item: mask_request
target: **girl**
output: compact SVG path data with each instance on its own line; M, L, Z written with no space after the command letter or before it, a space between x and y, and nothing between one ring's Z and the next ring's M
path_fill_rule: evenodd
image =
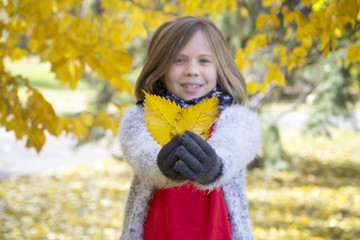
M261 133L259 121L256 115L243 106L247 96L246 83L231 57L227 43L218 29L212 22L192 17L183 17L166 23L159 27L151 39L144 67L135 87L135 92L138 102L136 106L129 107L123 116L120 128L120 140L124 158L132 167L134 174L126 205L122 236L123 240L151 239L162 240L193 240L218 240L237 239L245 240L254 239L250 226L247 204L244 191L245 185L246 166L256 156L261 140ZM163 147L157 144L147 131L143 117L144 94L142 90L172 100L182 107L188 107L216 94L219 102L220 117L212 126L210 136L206 141L191 131L186 131L183 135L175 137Z

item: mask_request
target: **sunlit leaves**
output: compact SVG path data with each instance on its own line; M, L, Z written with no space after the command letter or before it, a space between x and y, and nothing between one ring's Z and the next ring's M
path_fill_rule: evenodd
M19 60L32 54L39 55L42 62L49 62L51 66L51 71L55 73L60 85L68 84L74 90L87 66L101 78L107 79L115 89L121 92L126 91L132 92L132 85L121 76L129 72L132 63L131 58L124 49L123 45L137 34L137 29L129 29L127 23L118 17L111 14L99 16L89 11L85 13L84 6L80 7L81 1L50 1L43 0L39 1L6 1L4 11L7 21L1 21L1 26L8 33L7 37L2 39L1 64L4 57L9 56L12 61ZM14 131L18 140L27 137L26 147L34 148L39 152L45 142L45 132L57 136L63 131L73 134L78 138L87 138L92 127L100 127L110 130L116 136L117 121L104 112L90 113L96 116L94 121L85 121L83 115L59 117L54 111L49 103L42 97L41 93L27 84L27 98L21 100L18 96L19 85L17 81L27 81L20 77L16 78L2 72L1 79L1 90L5 99L1 102L1 120L0 125L5 127L9 131Z
M87 139L90 133L90 129L96 127L111 131L113 135L117 134L118 123L113 117L102 111L96 113L84 112L77 116L67 116L61 117L56 114L52 106L43 96L39 91L30 87L27 79L23 79L19 77L12 77L5 73L0 73L0 94L1 98L0 105L0 125L5 127L6 131L13 131L18 140L22 139L26 136L26 147L33 148L38 152L40 152L46 140L46 132L54 136L59 136L62 130L69 134L73 134L80 139ZM24 81L27 88L26 96L19 97L18 92L20 81Z
M345 61L345 67L348 68L351 63L353 63L360 62L360 45L356 44L353 44L348 50L347 55Z
M219 115L218 103L217 96L215 95L211 98L202 100L199 104L193 105L188 108L183 108L177 115L174 122L175 122L174 135L179 135L183 134L187 130L194 132L205 140L208 138L212 124L218 119Z
M105 129L105 130L109 130L111 131L113 135L117 135L118 123L119 122L115 120L117 119L114 119L105 112L103 111L99 111L95 117L94 119L93 126L96 127L101 127Z
M147 130L150 134L154 140L163 146L173 138L170 134L173 131L176 117L181 109L181 107L174 102L156 95L151 95L145 92L145 96L144 111L144 119Z
M307 54L306 48L302 47L295 47L292 52L289 56L289 59L286 64L287 70L290 74L294 68L302 66L305 64L306 58L305 58Z
M193 1L179 0L180 5L182 10L182 15L186 15L203 16L207 14L211 16L215 16L217 14L221 13L222 10L227 8L231 11L235 11L236 7L236 1L232 0L218 1L211 1L197 0Z
M239 66L243 68L251 68L254 62L250 62L251 57L260 51L264 54L271 48L280 68L287 74L291 74L295 69L303 67L308 63L308 59L320 52L325 59L331 52L341 48L348 48L349 44L343 45L339 44L339 40L349 37L355 42L359 40L358 28L359 28L360 5L359 1L355 0L338 1L332 0L327 1L315 0L303 0L302 3L295 6L289 3L273 0L263 0L262 5L266 10L257 15L255 25L257 32L251 36L244 47L246 53L241 56L237 53L236 59ZM358 43L356 43L347 50L348 54L344 62L346 68L352 63L358 62L358 53L357 49ZM263 49L255 47L254 40L260 34L266 34L266 47ZM270 80L267 78L262 82L258 82L248 85L251 93L256 87L259 91L262 87L266 87L266 82ZM282 38L282 45L285 49L278 49L279 40L273 46L272 37L278 38ZM284 29L275 31L274 30L280 27ZM304 7L311 11L306 13ZM272 57L267 59L273 61ZM352 67L350 71L354 72ZM274 74L268 74L267 76Z
M270 7L270 6L278 4L283 2L283 0L262 0L262 5L265 7Z
M218 103L216 95L211 98L202 100L200 103L186 108L182 108L174 102L156 95L150 95L144 91L145 95L144 112L144 117L145 125L152 138L160 145L163 146L176 136L180 136L187 130L192 131L204 139L207 139L209 134L211 125L217 120L219 112L218 107Z
M262 30L263 29L267 26L269 27L269 29L273 30L280 26L280 21L276 15L279 9L279 7L275 7L271 9L271 13L268 15L259 15L256 20L255 27L256 25L256 29Z
M270 178L266 178L262 169L249 169L248 175L246 196L249 202L249 210L252 226L256 239L299 240L309 239L320 240L335 239L350 240L357 239L359 235L360 195L358 177L360 172L358 143L359 133L352 131L334 132L334 139L320 137L303 139L299 133L290 132L282 133L281 138L284 143L284 147L290 156L291 169L287 171L279 171ZM100 240L115 239L120 238L126 197L130 188L131 170L128 164L112 159L55 170L36 175L17 177L0 182L0 222L4 223L0 227L0 239L89 239Z
M339 4L334 10L334 11L337 21L336 27L340 29L344 28L346 24L351 23L349 24L354 25L358 19L359 9L360 5L359 1L355 0L344 0L339 3Z
M360 172L360 168L356 162L359 160L357 144L355 139L359 137L358 133L347 131L343 132L334 132L334 139L320 137L303 139L299 133L291 132L281 133L284 149L290 154L291 170L276 172L271 179L266 179L261 169L255 169L248 174L248 181L247 194L250 204L249 209L254 231L257 239L342 239L347 240L356 239L360 232L357 226L360 222L359 215L360 204L359 193L359 185L354 180ZM271 217L272 221L267 220Z
M240 7L240 16L243 18L248 18L249 14L249 13L248 9L244 7Z
M75 89L78 80L82 75L84 72L85 67L83 63L82 62L68 59L62 59L56 62L53 62L51 69L56 75L56 78L58 78L60 82L60 85L62 85L66 82L68 82L71 89Z
M22 59L24 57L28 57L29 55L29 53L25 50L18 47L14 47L12 51L11 51L9 55L11 59L12 60L14 61Z
M247 87L249 94L254 94L260 90L260 86L262 86L256 82L252 81L248 83L247 82Z
M46 130L53 135L58 136L60 131L59 131L57 123L58 118L55 113L52 107L37 90L29 89L29 95L26 102L22 101L18 95L18 81L24 81L28 84L26 79L24 80L20 78L14 78L4 73L0 75L0 91L2 96L2 100L0 103L0 124L5 127L7 131L14 131L17 139L23 139L24 136L27 136L26 146L30 148L34 147L39 153L45 141L44 131Z
M326 58L333 51L340 49L347 53L343 63L352 76L358 76L359 37L360 5L359 0L303 0L294 6L291 1L275 0L262 0L255 12L248 1L222 0L206 1L202 0L188 1L159 1L137 0L131 1L103 0L99 1L63 0L50 1L44 0L21 0L17 1L0 1L2 12L0 23L1 34L0 50L0 70L4 70L3 59L8 58L14 61L33 55L39 56L42 62L48 62L60 85L67 85L75 90L81 76L87 71L95 73L98 78L104 79L119 92L133 92L133 85L123 76L131 71L134 57L129 54L128 50L136 38L148 38L157 27L164 22L186 14L210 19L217 23L219 16L236 15L238 20L250 22L253 29L249 35L234 41L230 36L225 36L237 44L234 49L236 64L242 72L252 71L265 61L273 61L272 66L266 68L267 72L259 79L248 82L248 88L250 95L260 91L265 92L271 81L283 86L286 81L285 76L291 76L297 68L305 67L318 54ZM24 102L7 100L8 106L0 103L1 125L14 132L18 138L27 136L27 131L15 130L25 128L33 119L24 119L23 115L27 107ZM42 125L42 129L54 135L63 130L79 137L85 137L88 132L84 129L95 127L90 124L82 124L77 116L61 118L59 116L52 118L62 123L57 128L49 123L47 129ZM10 88L7 83L3 93L6 98L17 99L18 88ZM115 129L115 124L106 117L107 121L92 121L102 122L105 128ZM32 96L32 89L25 87L27 96ZM344 39L351 39L351 43L344 44ZM95 117L98 113L90 113ZM42 141L39 135L38 143ZM75 130L77 125L80 130Z
M265 28L265 27L268 23L269 22L271 21L271 16L269 15L262 15L258 16L258 17L256 21L256 29L260 29L261 30Z
M130 72L133 60L125 49L135 37L148 38L148 31L154 31L160 24L171 19L180 14L214 17L224 9L235 11L237 2L233 0L219 1L181 1L170 3L163 1L161 9L152 1L131 1L103 0L97 5L92 1L85 3L79 0L35 1L28 1L9 1L1 2L5 17L0 20L0 27L8 33L1 43L0 66L3 70L2 60L8 55L13 62L34 54L40 56L41 61L50 63L52 71L61 85L69 85L72 89L76 88L78 81L87 69L97 74L97 77L107 80L113 88L121 92L127 91L131 93L133 89L132 84L122 76ZM61 131L73 134L78 138L87 138L91 128L98 127L110 130L116 136L117 121L112 117L103 111L96 113L85 113L74 116L66 116L60 117L52 110L51 106L38 91L27 86L28 99L24 101L18 98L18 81L4 72L1 81L1 90L5 99L1 104L1 126L5 126L8 131L14 131L18 139L28 136L27 147L33 147L39 152L45 141L45 131L57 137ZM5 78L9 78L13 83L5 82Z
M45 135L43 131L38 128L32 127L31 126L28 130L27 134L28 136L26 144L27 149L28 148L35 148L37 152L39 152L45 142Z
M281 65L284 65L287 61L287 53L288 49L284 46L276 46L278 47L274 47L273 52L273 53L277 58Z
M89 13L81 12L79 1L33 1L8 3L5 10L8 15L10 20L7 26L10 34L6 42L9 47L14 46L20 43L19 33L24 34L29 38L29 48L32 52L41 56L41 60L50 62L52 66L52 71L56 74L56 78L62 83L68 83L73 89L84 72L86 63L91 65L93 71L99 73L100 77L107 79L115 75L121 75L128 72L131 66L131 59L125 51L122 46L124 42L130 39L126 36L130 34L125 24L121 24L120 19L105 15L102 17ZM25 50L16 48L12 51L10 47L9 53L13 60L19 60L23 55ZM93 53L95 58L108 65L116 67L115 69L110 68L105 70L103 64L96 64L88 58L83 57ZM122 29L116 29L116 36L112 30L115 26L122 26ZM120 83L125 80L118 77ZM114 42L115 37L119 40Z
M278 85L283 87L286 85L285 80L285 78L278 66L274 65L270 62L269 61L266 65L268 66L268 70L266 75L264 78L264 82L266 85L266 86L273 82L274 80L277 84Z
M266 36L265 34L258 34L254 36L247 42L247 44L245 48L245 54L248 55L255 53L258 49L259 50L267 45L267 41Z
M242 49L238 49L236 53L235 62L239 69L242 70L243 70L246 64L246 58L243 50Z
M120 238L125 202L130 184L131 176L131 171L129 166L113 159L97 161L91 165L83 164L73 167L66 168L39 175L19 177L5 181L0 181L0 207L1 211L0 220L2 224L0 228L0 239L7 239L79 239L96 239L103 240Z

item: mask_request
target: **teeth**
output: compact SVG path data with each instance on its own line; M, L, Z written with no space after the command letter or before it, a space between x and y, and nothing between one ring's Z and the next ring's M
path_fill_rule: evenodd
M184 85L184 87L189 88L197 88L201 86L199 85Z

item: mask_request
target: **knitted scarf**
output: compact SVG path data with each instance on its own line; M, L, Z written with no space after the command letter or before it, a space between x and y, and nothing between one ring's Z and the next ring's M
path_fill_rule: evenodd
M231 95L224 89L219 86L217 86L213 89L207 94L201 97L186 101L180 99L172 93L163 88L159 89L157 95L166 98L164 99L169 99L174 102L182 108L186 108L190 106L191 105L195 105L201 101L207 98L211 98L216 93L217 98L220 112L230 105L235 103L235 101ZM141 99L137 101L138 106L139 104L143 105L144 103L144 99Z

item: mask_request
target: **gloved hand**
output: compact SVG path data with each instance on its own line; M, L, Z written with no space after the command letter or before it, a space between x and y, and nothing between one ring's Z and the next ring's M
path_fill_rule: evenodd
M191 181L200 183L201 184L208 184L216 180L222 173L222 166L221 159L217 155L215 151L212 146L196 134L190 131L186 131L183 135L180 136L180 142L182 146L178 147L176 151L176 154L179 158L175 165L175 169L188 179Z
M157 164L162 173L167 177L171 179L179 181L182 180L186 180L186 178L173 167L175 167L175 163L179 160L179 157L175 154L180 145L180 136L176 136L170 141L165 145L163 147L159 152L157 158Z

